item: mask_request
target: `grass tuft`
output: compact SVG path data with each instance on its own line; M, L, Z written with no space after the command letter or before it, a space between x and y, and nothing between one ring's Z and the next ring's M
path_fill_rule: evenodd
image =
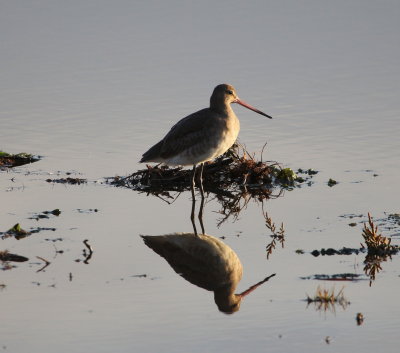
M368 214L368 224L364 222L364 226L363 230L362 235L365 241L369 254L370 252L384 255L385 254L389 254L396 248L391 245L391 238L389 238L382 236L377 227L374 223L369 212ZM361 244L363 248L365 248L363 244Z

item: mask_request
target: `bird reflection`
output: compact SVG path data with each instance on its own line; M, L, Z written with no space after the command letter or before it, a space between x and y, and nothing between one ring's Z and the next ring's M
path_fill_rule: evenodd
M205 199L204 194L203 187L201 184L201 199L199 211L198 216L199 222L202 230L202 234L205 234L205 230L203 220L204 203ZM194 232L195 236L198 236L197 228L196 227L194 213L195 215L195 207L196 201L193 189L192 190L192 202L191 215L190 217Z
M191 283L204 289L214 292L214 299L219 311L229 314L233 313L239 310L242 298L275 275L273 274L259 282L240 294L235 294L236 287L241 279L243 270L242 265L236 253L227 245L220 240L210 235L202 234L196 235L192 233L176 233L167 235L153 236L142 236L145 244L167 261L174 270L178 274Z

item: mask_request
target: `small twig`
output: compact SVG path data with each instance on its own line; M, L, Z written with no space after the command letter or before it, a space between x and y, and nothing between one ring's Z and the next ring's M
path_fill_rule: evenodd
M63 250L58 250L58 249L55 245L54 243L52 244L55 250L55 254L53 258L56 258L57 254L58 254L61 253L59 254L63 253Z
M39 256L36 256L38 259L46 263L45 264L45 265L35 272L37 272L37 273L42 271L48 266L52 263L47 260Z
M88 242L88 239L85 239L83 242L89 251L89 253L86 257L84 261L82 261L86 264L88 264L90 259L91 259L93 252L92 248Z
M263 162L263 153L266 146L268 142L269 141L266 141L262 148L261 152L260 157L261 162Z
M166 199L165 199L158 194L154 194L153 192L153 195L165 202L169 205L173 204L180 195L183 192L179 192L177 196L176 197L172 196L171 197L168 193L168 197L173 199L173 201L169 201Z

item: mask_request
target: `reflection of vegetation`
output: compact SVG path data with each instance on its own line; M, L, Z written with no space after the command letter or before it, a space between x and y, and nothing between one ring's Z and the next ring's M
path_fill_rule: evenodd
M215 199L221 204L221 209L218 213L222 215L221 219L218 222L217 227L221 226L227 220L232 217L234 222L237 220L242 210L246 209L248 203L252 200L257 202L261 202L262 206L264 200L273 199L283 196L283 189L280 189L279 193L273 194L271 189L265 189L261 190L257 193L251 192L253 191L248 189L244 189L236 192L226 192L215 195Z
M212 195L221 205L220 213L222 217L218 222L218 227L230 218L237 219L241 211L246 208L250 200L258 202L282 196L284 191L296 187L310 180L317 172L311 169L307 170L298 169L298 173L304 176L300 177L289 168L283 168L276 162L268 162L262 161L262 151L261 160L257 160L254 155L249 153L242 145L236 144L213 162L205 163L203 171L203 185L207 196ZM178 198L181 192L190 190L191 185L192 169L173 168L163 165L158 165L154 167L147 165L145 169L140 170L126 177L117 176L106 181L112 185L119 187L126 187L139 192L153 195L170 204ZM275 188L279 191L274 192Z
M376 274L377 274L382 270L381 263L381 262L386 261L387 261L388 256L381 256L377 255L367 254L364 261L365 266L364 267L364 273L370 277L370 281L369 285L371 286L373 281L376 279Z
M268 215L266 211L264 217L265 218L266 226L271 232L272 241L268 244L266 248L267 254L267 260L276 246L276 243L279 242L283 249L285 240L284 235L285 231L283 221L278 231L276 228L276 225Z
M322 287L318 286L316 292L312 298L307 293L307 298L306 300L309 306L312 302L313 303L317 311L324 311L324 312L328 311L335 312L335 305L337 304L345 310L350 303L344 296L343 291L344 287L337 293L335 293L335 289L333 286L330 290Z
M400 246L391 244L391 238L383 236L379 231L377 225L375 225L370 214L368 212L368 222L364 224L362 234L365 244L361 244L361 248L348 248L344 247L338 250L331 248L318 250L314 250L310 253L316 257L322 255L322 256L341 255L349 255L353 254L366 253L366 256L364 260L364 273L370 277L370 286L375 279L377 274L382 270L381 263L388 260L392 255L397 254L400 250ZM344 215L343 217L349 218L358 217L362 217L362 215ZM386 221L392 222L393 216L387 219Z

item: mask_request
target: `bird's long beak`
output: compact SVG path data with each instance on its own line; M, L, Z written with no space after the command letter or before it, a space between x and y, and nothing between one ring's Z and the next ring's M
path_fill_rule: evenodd
M243 101L238 98L232 103L237 103L251 110L268 118L272 119L272 117L268 115L254 107L253 107L247 103Z
M242 298L247 295L249 294L257 288L262 284L266 282L271 278L275 276L275 274L273 274L267 277L263 280L257 283L238 295L239 296Z

